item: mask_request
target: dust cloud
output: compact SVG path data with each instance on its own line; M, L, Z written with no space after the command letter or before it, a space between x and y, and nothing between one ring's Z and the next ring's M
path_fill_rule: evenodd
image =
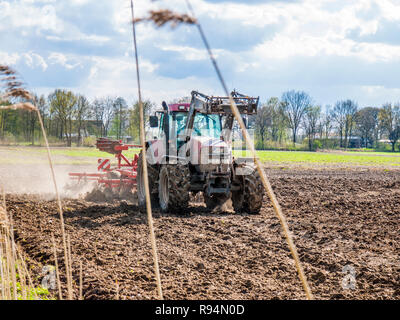
M5 189L5 193L20 194L26 194L37 195L46 200L52 200L56 198L55 186L52 178L50 166L44 163L38 164L0 164L0 186ZM83 183L78 184L74 181L70 180L68 172L95 172L95 168L91 166L56 165L54 165L54 170L58 189L61 198L78 198L93 189L93 184Z

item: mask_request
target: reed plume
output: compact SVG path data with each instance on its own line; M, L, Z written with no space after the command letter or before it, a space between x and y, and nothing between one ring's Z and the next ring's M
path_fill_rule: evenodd
M133 23L144 21L153 21L157 27L161 27L171 21L171 27L174 28L178 25L182 23L187 24L196 24L198 20L186 14L179 14L167 9L163 9L165 10L161 10L155 11L153 10L149 11L150 16L143 18L139 18L133 19Z
M5 88L5 93L0 95L0 103L8 103L9 98L19 98L25 100L33 100L32 96L27 90L23 88L23 83L17 79L16 71L5 65L0 65L0 80L3 84L1 86ZM17 102L17 103L5 105L1 105L0 109L21 109L31 111L35 111L36 107L32 103L28 102Z

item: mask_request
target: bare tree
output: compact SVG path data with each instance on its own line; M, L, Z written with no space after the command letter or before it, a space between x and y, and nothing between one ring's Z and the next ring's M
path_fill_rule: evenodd
M378 108L370 107L366 107L361 109L357 112L356 121L356 126L363 143L363 147L367 148L369 143L373 146L374 135L377 125L379 110Z
M309 106L306 110L303 122L305 131L308 139L309 149L309 151L312 151L313 149L314 142L318 127L320 118L321 111L321 107L319 106Z
M255 118L255 128L256 132L261 139L262 147L263 149L265 146L264 141L266 137L268 130L268 129L271 125L271 109L267 106L269 105L262 105L258 110L257 115Z
M348 98L348 100L338 101L335 105L333 111L333 115L335 120L337 124L338 132L340 136L340 147L348 148L349 137L350 137L352 133L355 121L355 117L358 108L356 103Z
M289 127L292 131L292 139L293 143L297 143L296 142L297 133L307 109L312 103L311 97L306 93L302 91L296 91L292 90L285 92L282 96L282 100Z
M269 111L271 119L270 121L271 123L270 133L272 141L278 142L282 142L283 138L286 133L287 129L287 119L284 110L284 104L277 99L279 98L273 97L267 101L267 107L271 110Z
M392 151L395 152L395 146L397 142L400 138L400 106L393 106L388 103L383 106L379 113L379 118L381 126L387 134L390 141L392 145Z
M140 122L140 112L139 103L135 102L132 109L129 109L129 132L133 139L134 139L139 142L140 136L140 132L139 128ZM155 109L156 104L150 101L151 100L147 100L143 102L143 108L144 114L145 126L147 125L150 113Z
M83 129L85 121L88 118L90 109L90 104L86 97L82 95L78 95L77 100L75 112L75 116L77 124L77 128L78 138L77 145L80 146L81 144L82 137L81 136L81 130Z
M332 108L330 105L327 105L324 112L321 115L320 128L321 126L320 138L329 139L333 126L333 122L334 120Z
M118 97L114 102L114 108L113 131L116 133L117 139L121 139L125 130L127 126L128 118L128 106L126 102L122 97Z
M113 118L114 112L114 103L115 99L109 96L98 99L95 99L92 105L92 110L95 118L98 123L101 123L101 130L100 135L102 136L106 136L108 135L108 131Z
M60 137L63 138L64 132L67 139L67 145L70 146L72 145L72 119L76 102L76 96L70 91L62 90L58 89L49 95L49 99L52 111L56 114L60 121L61 125Z

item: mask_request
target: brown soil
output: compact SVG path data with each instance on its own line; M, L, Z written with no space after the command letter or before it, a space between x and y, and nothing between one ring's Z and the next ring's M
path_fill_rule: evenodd
M313 292L316 299L400 299L400 172L379 170L319 171L318 170L269 170L273 187L285 213ZM193 203L184 216L154 212L154 216L163 290L166 299L301 299L305 297L279 223L267 198L261 215L241 215L230 212L210 213L201 205ZM83 291L85 299L115 299L118 283L120 299L152 299L157 297L146 217L136 206L125 201L110 203L95 203L82 200L64 200L66 230L71 238L75 283L79 284L79 261L83 263ZM60 227L56 203L29 195L7 195L7 205L14 217L17 240L29 257L45 264L54 264L50 234L54 232L59 249L58 254L62 258ZM348 274L341 272L347 264L355 269L356 286L355 290L342 288L342 280Z

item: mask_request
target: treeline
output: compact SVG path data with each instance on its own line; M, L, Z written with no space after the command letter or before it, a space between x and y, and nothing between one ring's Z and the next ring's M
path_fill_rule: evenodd
M364 107L360 108L354 100L341 100L336 102L334 106L329 105L324 108L313 103L313 99L305 92L292 90L284 93L280 99L274 97L269 99L267 103L260 105L257 116L249 120L250 125L256 130L256 149L266 149L290 144L295 147L301 140L310 151L322 148L328 149L337 148L373 148L378 149L382 144L389 143L393 152L397 144L400 150L398 143L400 136L400 106L388 103L378 107Z
M109 136L119 139L128 138L134 141L139 141L139 107L138 102L129 107L124 98L107 96L90 101L83 95L74 93L70 91L57 89L46 97L34 95L33 103L40 111L46 131L53 142L59 141L71 147L73 143L79 146L84 142L86 137L95 136ZM0 140L4 142L30 142L32 145L41 140L41 132L36 114L22 110L1 110L0 115ZM144 109L147 114L155 105L149 101L144 101Z
M343 148L371 148L378 149L388 143L394 152L400 138L400 107L389 103L379 106L359 107L354 100L341 100L332 105L323 107L314 103L312 98L305 92L291 90L282 94L281 98L273 97L259 106L258 114L248 119L249 127L255 130L255 143L257 149L267 149L284 148L297 149L301 148L309 150ZM76 94L70 91L57 89L47 96L34 96L33 104L40 110L46 130L52 142L60 142L68 146L85 144L87 137L96 137L105 136L137 142L139 141L139 106L137 102L129 106L124 98L107 96L90 101L83 94ZM1 110L0 115L0 141L8 143L13 142L27 142L33 145L42 140L37 114L22 110ZM157 104L145 100L144 105L146 116L155 110ZM171 102L187 102L187 98L180 98ZM93 138L88 142L93 144Z

